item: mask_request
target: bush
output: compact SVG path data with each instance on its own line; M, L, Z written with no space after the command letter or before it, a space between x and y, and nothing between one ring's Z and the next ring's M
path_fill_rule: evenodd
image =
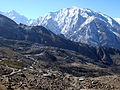
M26 65L22 62L9 60L3 60L5 61L1 61L1 64L7 65L7 66L15 68L22 68Z

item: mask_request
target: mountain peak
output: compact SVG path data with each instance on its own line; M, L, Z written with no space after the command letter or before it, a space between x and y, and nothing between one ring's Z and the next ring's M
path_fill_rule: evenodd
M37 25L41 25L45 27L53 32L57 34L63 34L65 37L74 41L83 43L88 44L94 46L105 46L115 48L120 48L120 46L119 47L118 43L120 44L120 26L115 20L108 16L99 12L93 11L89 9L83 8L73 7L69 7L71 8L65 8L60 10L56 12L49 13L42 17L37 19L35 23L35 24L33 22L33 25Z
M20 14L14 10L10 10L6 12L0 12L0 14L7 16L7 17L12 19L13 20L17 23L20 24L18 23L22 23L28 25L28 20L29 22L28 18Z
M72 6L67 9L79 9L79 8L75 6Z
M75 6L71 6L73 7L65 8L63 9L75 10L79 10L85 12L96 12L91 10L92 9L84 8L80 8Z
M18 13L14 10L10 10L8 11L6 12L8 13Z

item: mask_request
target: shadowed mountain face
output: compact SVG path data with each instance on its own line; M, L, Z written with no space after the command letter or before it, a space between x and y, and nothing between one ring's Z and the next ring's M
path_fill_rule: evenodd
M79 45L69 40L64 39L60 37L59 37L50 31L45 28L41 26L29 26L21 25L23 24L18 25L13 21L9 19L8 18L1 15L0 19L1 17L0 23L1 21L0 28L0 36L7 39L16 40L22 40L31 42L36 43L42 44L44 45L53 46L57 47L62 48L73 50L77 50L78 46Z
M21 24L19 24L19 25L15 23L15 22L8 18L2 15L0 15L0 33L1 41L5 42L12 40L22 41L27 42L36 43L41 44L45 46L49 46L61 48L70 50L75 51L81 54L82 55L90 58L94 60L93 61L102 63L107 65L118 64L115 62L119 62L118 58L116 57L119 57L120 53L120 51L116 49L109 48L103 47L92 47L84 44L80 44L75 42L73 42L64 38L58 36L53 33L49 30L48 30L42 26L28 26ZM114 55L118 54L117 55L119 56L114 57ZM6 44L7 46L7 43Z

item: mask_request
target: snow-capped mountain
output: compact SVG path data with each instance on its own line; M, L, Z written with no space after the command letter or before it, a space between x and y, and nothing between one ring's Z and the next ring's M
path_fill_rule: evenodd
M72 8L68 8L62 9L56 12L51 12L42 17L40 17L33 21L32 25L41 25L52 31L57 34L63 34L65 37L74 41L83 43L88 44L94 46L104 46L116 48L120 48L120 26L115 20L108 16L98 12L93 11L89 9L85 9L74 7L70 7Z
M114 18L119 24L120 24L120 18Z
M120 24L110 17L106 15L99 12L96 12L89 9L78 8L76 7L70 7L72 8L68 8L62 9L56 12L52 12L48 13L45 15L36 19L30 19L30 20L25 17L26 16L21 15L14 11L4 12L0 12L2 14L10 18L18 23L22 23L28 25L41 25L45 27L50 30L56 34L63 34L65 37L74 41L83 43L88 44L94 46L105 46L115 48L119 48L120 50Z
M15 11L13 10L11 10L7 12L0 12L0 14L4 15L15 21L17 23L22 23L28 25L29 22L28 18L22 15L21 15Z

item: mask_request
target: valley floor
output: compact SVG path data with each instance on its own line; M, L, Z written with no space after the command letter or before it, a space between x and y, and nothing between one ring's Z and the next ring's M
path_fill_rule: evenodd
M108 67L103 64L94 61L88 57L82 55L73 51L51 47L43 46L37 47L32 47L18 48L21 50L18 50L15 48L1 47L0 50L0 90L120 90L120 69L119 65L117 66L108 66ZM119 61L119 57L118 55L118 59Z

